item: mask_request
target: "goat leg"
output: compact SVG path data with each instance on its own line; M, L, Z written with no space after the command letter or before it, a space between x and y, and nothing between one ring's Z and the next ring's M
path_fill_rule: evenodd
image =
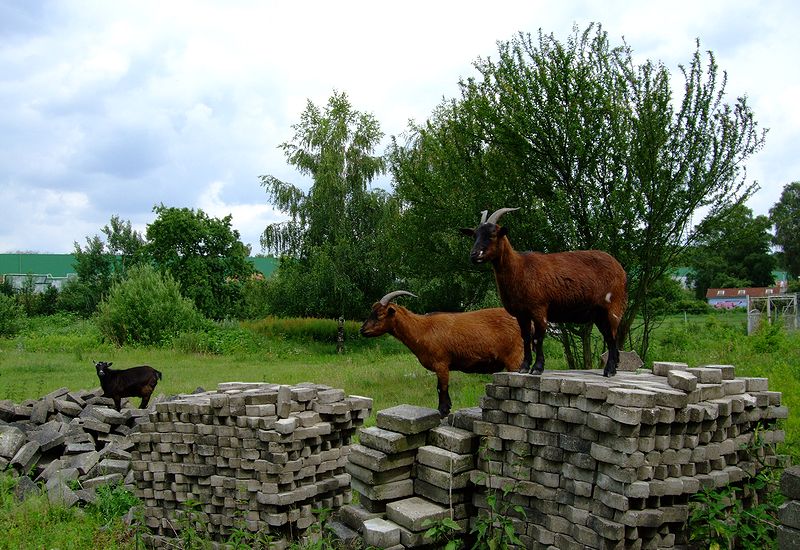
M440 369L438 376L437 390L439 403L438 406L438 410L442 418L446 417L451 410L452 404L449 394L449 371L445 370L444 373Z
M536 359L531 372L534 374L542 374L544 369L544 364L543 341L546 331L546 325L538 322L534 321L534 336L532 344L536 351Z
M523 344L524 356L519 371L520 373L525 374L530 373L530 366L532 362L531 337L531 324L530 319L522 316L516 317L520 328Z

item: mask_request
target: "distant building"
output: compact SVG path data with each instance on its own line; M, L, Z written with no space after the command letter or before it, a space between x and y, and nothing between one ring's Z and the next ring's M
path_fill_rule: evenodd
M786 292L786 281L782 281L773 287L755 287L733 288L709 288L706 294L706 299L710 306L720 309L731 309L739 307L746 308L748 304L748 298L761 298L780 295Z
M60 290L67 281L77 277L73 266L75 262L75 254L17 254L0 254L0 280L10 282L15 289L22 289L30 280L33 285L34 292L43 292L50 286L54 286ZM265 278L271 276L278 266L278 259L271 257L251 257L247 259L253 264L256 271L261 273Z

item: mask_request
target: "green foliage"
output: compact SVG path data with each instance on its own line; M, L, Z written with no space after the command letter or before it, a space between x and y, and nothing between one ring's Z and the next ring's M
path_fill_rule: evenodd
M0 337L7 337L12 336L18 333L22 327L23 311L14 298L5 294L0 293Z
M705 488L691 498L689 518L687 524L690 540L702 543L705 548L767 549L777 547L778 510L785 500L779 489L782 469L766 463L762 458L765 454L766 445L761 436L761 426L757 425L751 442L743 447L750 457L754 457L760 465L757 473L748 475L740 486L732 484L717 489ZM774 455L774 447L769 454Z
M199 311L208 318L221 319L238 315L242 297L242 287L254 271L253 265L247 261L249 250L240 240L239 232L231 227L231 215L221 219L211 218L200 209L173 208L160 205L153 208L158 218L147 227L145 251L160 270L171 275L178 284L183 295L193 301Z
M86 507L87 512L96 516L99 522L103 525L109 525L123 516L133 507L139 505L140 501L128 490L120 484L114 485L102 485L96 489L96 500Z
M359 318L369 311L369 306L387 291L394 279L385 261L386 249L392 243L387 229L397 213L397 204L386 192L367 188L373 179L385 171L384 158L372 154L382 136L378 123L372 115L355 111L344 93L334 93L323 110L309 101L299 123L293 126L295 133L292 141L281 145L289 162L303 174L313 178L313 184L307 192L269 175L260 177L270 202L289 216L289 221L267 226L260 242L264 249L281 257L280 266L268 283L267 294L270 313L285 316L302 316Z
M117 216L112 216L110 223L101 230L105 237L105 242L100 236L86 237L86 246L85 250L76 241L74 253L75 258L74 269L78 277L65 285L59 305L62 310L77 313L87 317L93 314L113 283L123 278L130 267L144 261L143 248L144 242L141 235L133 230L129 221L124 222Z
M800 277L800 180L786 185L783 190L780 199L770 210L770 221L775 227L774 243L781 247L783 263L786 268L794 278Z
M160 274L146 263L130 270L126 279L113 285L108 296L99 306L96 320L100 330L107 339L116 345L131 344L155 345L167 342L180 332L193 329L201 324L201 317L190 300L182 297L178 285L171 276Z
M624 341L636 318L656 314L645 307L651 287L666 273L694 237L693 214L705 206L712 217L728 205L743 201L756 187L746 181L742 163L761 147L764 139L744 98L731 105L725 103L725 79L720 77L713 53L703 58L699 46L683 69L683 94L676 99L666 66L649 60L637 65L627 45L613 47L600 26L591 26L561 42L552 35L521 35L500 44L496 58L480 59L474 64L479 76L462 81L460 99L444 102L425 125L412 127L407 145L393 144L389 157L403 211L396 229L398 260L408 281L413 273L426 281L428 274L458 286L477 272L467 264L468 244L456 241L456 228L474 226L482 210L520 206L525 214L506 218L513 244L520 250L556 251L601 248L621 261L628 274L629 305L619 338ZM650 319L636 336L640 355L646 357L652 323ZM578 364L586 364L581 343L571 351ZM485 290L493 281L484 273L484 287L464 284L464 288ZM466 306L481 300L481 295L462 295Z
M427 529L424 536L428 538L442 550L459 550L464 547L464 543L459 537L461 528L455 521L450 518L444 518L436 521L427 520L423 523L423 527Z
M686 254L693 272L691 276L698 300L704 298L708 288L748 287L753 286L774 286L772 271L775 266L775 260L770 251L771 236L770 232L771 222L766 216L753 217L750 209L740 203L720 211L716 217L705 219L698 229L697 244Z
M62 505L51 504L46 495L30 495L22 502L18 502L13 494L17 481L8 472L0 472L0 542L0 548L8 549L31 548L78 548L133 549L134 545L129 532L118 519L107 525L101 516L76 508L69 508Z

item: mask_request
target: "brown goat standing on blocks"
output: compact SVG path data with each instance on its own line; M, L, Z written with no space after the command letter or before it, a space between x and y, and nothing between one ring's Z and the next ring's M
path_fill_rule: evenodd
M627 303L627 275L618 261L604 251L586 250L546 254L535 252L519 253L513 249L507 236L507 229L496 224L501 215L518 208L500 208L487 219L485 210L477 230L463 228L462 232L476 238L469 257L476 264L488 262L492 265L500 298L506 310L517 319L524 344L524 359L519 372L541 374L544 368L544 357L542 343L549 322L594 323L600 331L609 350L608 360L602 375L609 377L615 375L619 357L617 338L618 327ZM536 359L531 370L531 321L534 329L533 345L536 349Z
M95 362L97 373L104 395L113 399L117 411L121 411L121 397L142 397L140 408L146 408L152 393L157 385L158 380L162 378L161 372L149 366L139 366L122 370L111 370L112 362Z
M390 302L398 296L415 294L402 290L389 293L373 305L371 313L360 329L361 334L368 337L374 337L389 333L406 345L418 359L422 366L437 375L438 409L442 417L448 414L452 405L448 390L450 371L473 373L491 373L503 370L514 371L519 369L523 355L522 342L517 321L502 308L497 308L459 313L435 313L427 315L414 314L404 307Z

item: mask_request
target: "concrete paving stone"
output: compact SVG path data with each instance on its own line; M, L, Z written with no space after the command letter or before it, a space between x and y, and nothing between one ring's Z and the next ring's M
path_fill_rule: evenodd
M685 392L691 392L695 390L697 386L698 380L696 376L685 370L679 370L673 369L666 372L668 384L672 387Z
M346 471L353 477L358 479L367 484L374 485L378 485L411 478L412 468L408 466L381 472L377 472L361 466L349 460L345 466Z
M700 368L707 368L718 369L722 374L722 380L731 380L735 379L735 368L733 365L717 364L708 364L706 365L700 365Z
M89 407L90 413L93 417L101 422L114 426L124 424L129 417L129 413L123 412L119 412L112 408L99 406L95 406L90 408Z
M800 465L796 466L792 466L785 469L781 477L780 486L782 494L788 499L796 500L800 500Z
M123 480L123 474L119 473L109 473L111 474L102 475L81 481L81 486L85 489L93 489L105 485L113 485L121 483Z
M416 496L400 500L387 504L386 511L387 518L397 524L413 532L418 532L429 528L424 525L427 521L434 522L444 518L449 515L449 511L440 505Z
M742 379L744 379L746 383L746 392L768 391L768 378L746 377Z
M54 399L54 406L55 410L67 416L74 417L78 416L82 412L83 408L78 404L70 400L64 399Z
M385 548L400 544L401 537L399 526L393 522L382 518L373 518L365 521L363 525L363 536L365 545L380 548Z
M695 367L693 368L688 368L687 372L695 375L698 379L698 383L705 384L721 384L723 379L721 369L709 367Z
M408 435L424 432L436 427L442 422L438 410L422 407L404 404L378 411L376 421L378 427L384 429L401 433Z
M415 453L413 450L390 455L386 453L357 444L353 444L350 448L349 460L361 466L377 472L392 470L402 467L410 467L414 463Z
M351 481L351 487L359 493L372 501L384 501L395 500L413 495L413 480L410 479L379 485L370 486L354 478Z
M452 474L456 474L474 468L475 458L474 454L459 454L434 446L428 446L420 447L417 452L416 462Z
M37 496L41 494L41 487L25 474L23 476L19 477L14 488L14 494L17 501L23 501L29 496Z
M31 471L31 469L35 467L41 455L41 451L39 443L35 441L28 441L19 449L10 462L10 465L16 468L19 472L26 473Z
M77 455L66 461L69 466L77 469L80 475L85 475L100 461L100 453L94 450Z
M447 506L463 503L471 501L471 491L467 490L454 490L438 487L418 478L414 480L414 494L420 496L437 503Z
M408 435L393 431L380 428L376 426L359 429L359 441L361 445L389 454L396 454L415 449L425 445L427 438L425 432L421 433Z
M439 426L429 431L427 435L427 443L434 446L459 454L465 454L474 453L479 443L479 439L475 434L470 431L452 426Z
M454 490L461 490L467 487L470 480L470 472L475 470L465 471L451 476L449 473L423 465L419 464L416 467L416 478L443 489Z
M79 501L79 498L72 489L70 489L66 483L56 480L51 479L46 485L46 489L49 501L53 504L62 505L67 507L71 507Z
M778 548L781 550L792 550L800 548L800 530L781 525L777 529L777 538Z
M27 442L27 438L24 432L20 429L16 427L8 425L0 425L0 457L4 458L10 461L23 445Z
M316 398L318 402L322 404L326 404L338 402L344 400L345 396L345 392L341 389L330 389L317 392Z
M382 514L370 512L362 506L358 504L347 504L340 508L337 514L338 518L348 526L358 532L362 532L364 522L369 519L382 516L380 515Z
M610 388L607 397L607 403L629 407L654 407L656 404L655 393L651 391L631 389L627 388Z
M657 376L667 376L667 373L671 370L684 370L688 369L688 364L679 362L675 362L653 361L653 374Z

